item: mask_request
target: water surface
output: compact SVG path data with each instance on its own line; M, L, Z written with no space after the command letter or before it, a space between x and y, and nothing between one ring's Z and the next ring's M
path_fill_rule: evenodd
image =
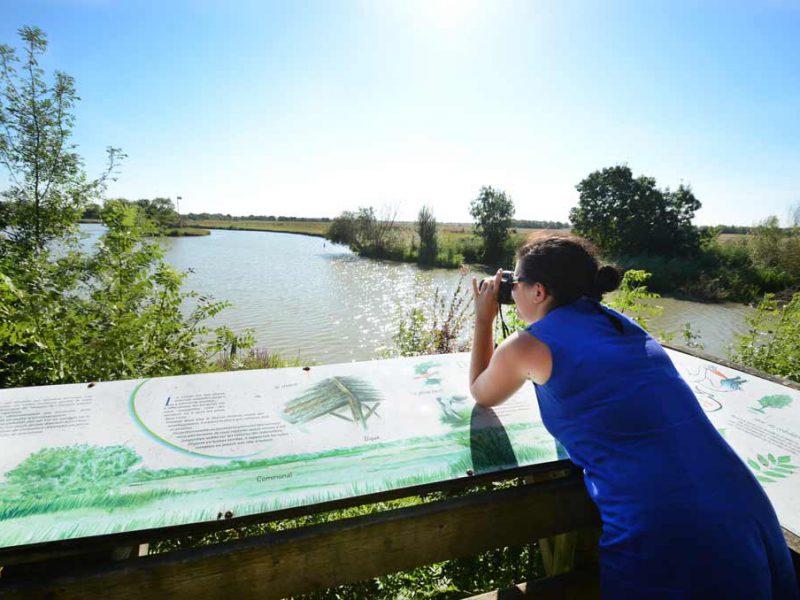
M213 230L209 237L165 238L166 260L179 269L190 271L185 284L188 288L234 304L212 320L209 325L224 324L237 331L253 328L259 346L310 362L328 363L379 358L390 345L399 321L413 306L429 306L436 287L450 297L462 277L457 269L421 269L412 264L361 258L347 248L316 237L279 233ZM724 357L736 331L743 330L745 316L753 309L741 304L708 304L662 297L656 303L664 308L663 315L650 318L652 331L680 332L687 321L701 337L707 352ZM86 224L83 229L90 233L90 241L97 238L103 228ZM673 343L682 342L679 333Z

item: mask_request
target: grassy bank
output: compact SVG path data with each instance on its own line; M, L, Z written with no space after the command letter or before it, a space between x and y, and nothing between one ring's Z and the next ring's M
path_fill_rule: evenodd
M193 220L188 222L190 227L195 228L273 232L288 233L321 237L325 237L330 223L321 221L273 221L251 220Z
M177 228L171 228L166 230L163 235L170 237L201 237L210 235L210 230L197 227L179 227Z
M716 239L705 242L695 255L683 257L668 257L644 254L633 256L605 257L606 261L615 263L624 269L642 269L654 274L648 286L658 293L696 300L716 302L723 301L754 302L766 292L778 293L791 288L798 283L781 270L760 266L752 259L752 234L719 234ZM438 225L438 245L436 258L430 266L441 268L458 268L464 264L481 264L483 253L480 237L475 236L471 223L443 223ZM191 220L191 228L219 229L289 233L327 238L331 221L299 221L221 220ZM388 242L377 252L371 249L355 249L361 256L400 262L419 263L419 239L414 222L397 222ZM569 231L512 227L509 231L510 238L501 261L505 268L514 268L514 250L531 234Z

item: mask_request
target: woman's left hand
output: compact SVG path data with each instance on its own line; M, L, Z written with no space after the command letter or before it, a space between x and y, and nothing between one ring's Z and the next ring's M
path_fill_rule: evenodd
M480 322L485 322L492 323L497 314L499 307L498 296L503 270L499 268L494 277L484 279L479 289L477 277L472 277L472 284L475 301L475 306L476 320Z

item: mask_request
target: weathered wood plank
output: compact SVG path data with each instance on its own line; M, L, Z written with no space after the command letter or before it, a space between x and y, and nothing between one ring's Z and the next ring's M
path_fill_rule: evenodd
M518 600L526 598L540 600L591 600L600 599L600 587L599 574L596 568L583 569L560 575L517 585L511 588L495 591L470 597L465 600Z
M789 531L785 529L782 529L787 544L791 551L797 555L800 555L800 537Z
M62 577L49 577L45 564L37 581L22 582L4 590L8 598L76 599L90 597L138 600L142 595L199 600L207 598L283 598L451 558L467 555L500 546L522 544L534 539L598 524L599 516L580 478L570 477L562 480L483 493L257 537L220 545L131 560L97 569L78 571Z

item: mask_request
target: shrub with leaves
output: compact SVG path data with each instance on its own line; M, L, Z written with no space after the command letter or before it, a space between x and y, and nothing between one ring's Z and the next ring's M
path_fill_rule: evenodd
M393 337L394 347L387 352L387 356L413 356L429 354L442 354L462 351L468 349L468 344L461 341L461 335L466 324L471 306L471 295L466 284L466 271L462 269L462 274L455 290L449 299L436 287L432 300L428 308L414 307L405 314L398 325L398 329Z
M211 333L202 322L222 310L227 304L180 290L184 277L163 261L162 248L143 239L147 224L139 207L117 201L107 202L101 215L107 230L91 252L81 246L78 223L84 209L100 198L123 153L110 147L107 168L94 180L84 173L81 159L70 140L77 98L73 78L57 71L50 82L38 64L48 44L40 29L25 27L19 30L24 49L21 64L15 49L0 45L0 163L5 167L10 185L0 197L0 387L13 387L187 373L205 370L210 357L235 341L240 349L252 344L252 339L220 329L212 342L201 341ZM187 299L194 306L186 317L181 310Z
M618 290L610 299L608 305L622 313L628 315L642 327L648 329L648 317L657 316L663 311L662 307L650 304L645 301L660 298L659 294L650 292L645 284L651 277L651 273L641 270L631 270L625 272Z
M737 345L732 353L732 359L737 362L772 374L785 377L800 382L800 292L793 295L790 301L783 303L778 302L772 294L766 294L757 307L755 313L747 318L747 330L737 338Z

